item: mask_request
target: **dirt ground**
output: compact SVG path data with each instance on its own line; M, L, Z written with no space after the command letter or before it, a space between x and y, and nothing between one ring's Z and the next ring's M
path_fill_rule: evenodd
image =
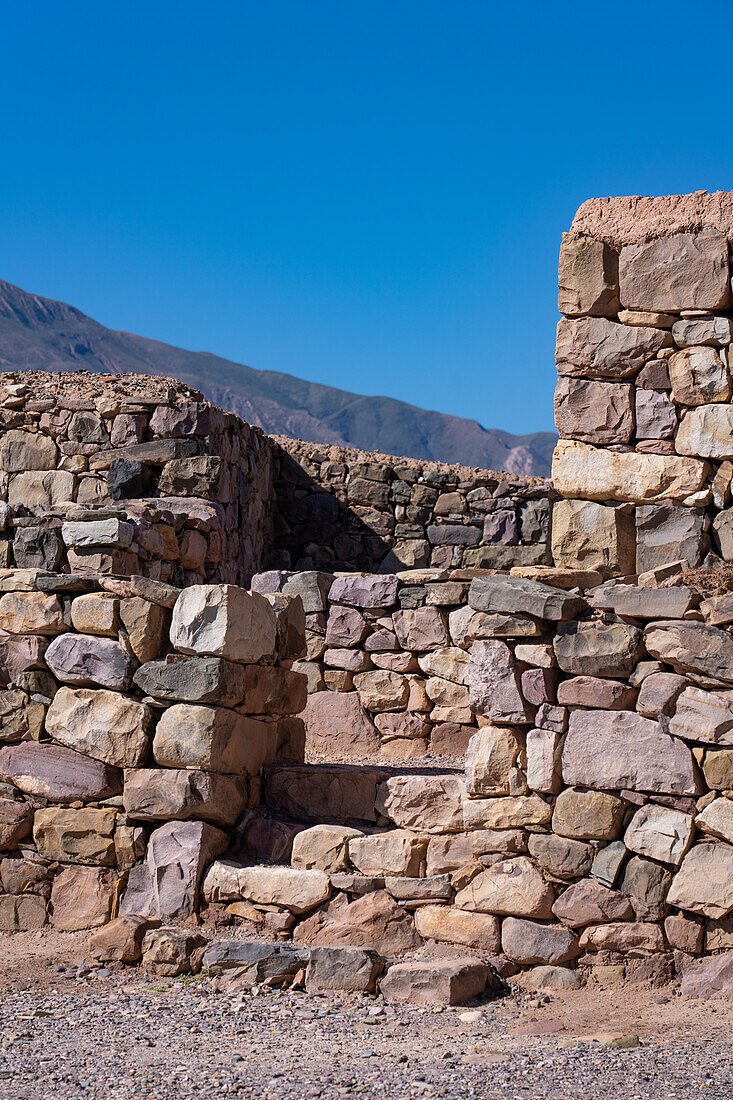
M349 1096L575 1100L598 1097L629 1100L733 1096L733 1002L682 1000L673 985L659 991L630 986L542 996L519 992L469 1008L440 1009L386 1004L381 997L324 997L262 989L259 993L219 993L206 978L153 979L137 969L85 971L87 935L44 932L0 936L0 1097L4 1100L41 1100L50 1097L137 1100L209 1100L223 1096L298 1100Z

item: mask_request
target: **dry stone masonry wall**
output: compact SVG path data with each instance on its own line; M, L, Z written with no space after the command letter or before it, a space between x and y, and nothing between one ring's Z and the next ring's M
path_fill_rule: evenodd
M733 512L731 496L733 469L733 389L731 380L733 327L730 249L730 195L597 200L583 207L560 249L558 306L563 315L557 332L555 416L560 439L553 461L553 485L564 498L554 509L553 554L557 565L605 567L616 573L643 571L680 557L692 565L733 560Z

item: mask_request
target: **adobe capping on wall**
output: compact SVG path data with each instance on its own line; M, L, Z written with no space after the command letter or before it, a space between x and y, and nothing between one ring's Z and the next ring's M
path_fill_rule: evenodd
M691 995L723 983L731 966L733 888L733 634L729 570L690 570L690 565L723 566L733 444L730 430L728 213L733 195L594 201L581 209L561 252L556 492L549 533L554 560L524 561L520 541L502 545L502 571L468 565L430 540L427 566L367 573L287 568L263 552L251 592L173 571L183 591L154 576L113 577L106 557L94 575L16 568L0 576L0 652L8 678L0 755L6 854L0 863L0 918L8 929L64 923L64 883L85 883L93 950L100 961L134 963L168 975L205 966L222 985L303 984L309 989L381 990L387 998L458 1003L509 980L531 987L573 989L589 979L679 983ZM394 481L410 484L392 462L388 476L368 455L340 465L323 447L288 504L323 492L322 483L363 481L390 489L359 485L353 504L394 515L391 553L400 537ZM324 564L330 531L307 542L309 505L277 532L277 506L260 511L297 557L287 564ZM68 721L70 708L109 707L108 695L149 724L131 726L132 764L106 762L104 754L124 750L117 723ZM69 793L69 772L38 770L12 755L57 756L63 749L81 756L94 797ZM196 455L155 452L148 508L168 464L206 457L196 433ZM435 517L435 526L473 526L466 488L466 509ZM96 477L94 454L81 452L76 477ZM450 945L449 958L424 952L430 940ZM216 936L217 920L240 925L233 935ZM148 519L181 532L161 508ZM149 634L157 639L154 653L135 649ZM171 473L200 477L201 469L173 466ZM138 555L150 572L165 559ZM115 648L115 660L98 660L104 644ZM134 625L159 619L157 632ZM100 676L129 677L112 687Z

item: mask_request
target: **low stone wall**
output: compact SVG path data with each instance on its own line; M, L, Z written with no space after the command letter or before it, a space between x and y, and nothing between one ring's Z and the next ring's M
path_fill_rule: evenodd
M583 206L562 243L559 266L559 309L563 316L557 329L555 419L560 438L553 460L553 485L565 499L554 508L553 559L560 566L609 567L614 574L647 570L678 558L693 566L705 561L733 560L733 512L731 490L733 471L733 430L731 364L733 329L730 245L731 230L722 211L730 207L731 195L701 195L593 200Z
M0 566L95 574L142 575L181 586L204 582L247 583L271 541L272 482L270 444L265 434L203 400L201 394L174 380L131 375L51 374L4 373L0 381L0 523L6 537L0 541Z
M210 859L228 849L243 813L260 804L262 767L270 761L303 759L303 725L295 716L305 703L305 680L288 667L303 648L303 613L299 601L278 597L268 599L233 586L196 586L183 591L150 579L41 574L37 578L22 570L0 580L0 676L7 686L0 693L0 930L40 929L47 921L59 931L98 927L119 913L155 919L191 916L198 909L200 880Z
M304 570L390 572L405 568L429 566L440 568L475 567L503 568L549 562L551 502L555 498L548 480L315 444L279 437L273 440L275 517L273 549L265 558L265 567Z

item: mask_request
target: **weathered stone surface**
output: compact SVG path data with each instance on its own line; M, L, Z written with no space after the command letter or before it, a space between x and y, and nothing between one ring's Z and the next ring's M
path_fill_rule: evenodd
M489 965L471 957L463 959L422 961L396 964L390 967L380 984L381 991L386 1000L413 1004L459 1005L473 999L484 991L490 979Z
M162 976L171 977L190 972L193 968L191 957L206 944L205 938L199 934L188 930L170 927L172 928L151 928L145 934L142 946L142 961L145 969Z
M230 892L226 884L218 883L218 865L214 862L207 872L203 884L203 894L206 899L213 902L243 899L258 905L277 905L297 914L308 912L327 900L331 892L330 881L325 873L317 869L305 870L276 866L236 867L236 874L227 878L235 877L235 884L231 883L237 893Z
M409 682L407 678L397 673L378 669L371 671L363 672L354 676L354 684L362 706L369 711L374 712L401 710L406 706L409 696Z
M710 802L705 808L695 819L695 824L702 832L724 840L733 845L733 801L727 798L717 798Z
M638 809L627 828L624 837L624 843L629 850L658 861L678 866L692 841L693 827L693 816L665 806L649 803Z
M448 646L422 654L417 659L420 670L426 675L441 677L468 686L470 677L470 657L466 651L456 646Z
M623 444L629 441L634 430L634 414L632 400L632 386L627 383L603 382L559 376L556 386L554 401L555 425L561 437L599 444Z
M677 412L674 404L665 393L652 390L643 390L637 389L635 396L635 411L636 433L637 440L657 440L668 439L673 435L677 425Z
M363 615L353 607L333 605L330 610L328 617L325 637L326 645L334 647L348 647L358 645L366 636L369 631L367 623Z
M64 867L54 876L51 894L51 924L59 931L73 931L103 926L109 921L117 879L116 873L108 868L74 865Z
M238 989L249 989L256 984L267 982L275 985L294 978L298 972L306 968L310 958L310 952L285 944L270 944L257 941L237 940L219 940L209 944L203 955L203 967L213 975L223 980L227 988Z
M679 454L700 456L704 458L727 459L733 457L733 410L729 404L707 404L689 410L679 426L675 442L676 449Z
M580 952L576 935L561 925L544 924L508 916L502 923L501 941L504 954L513 961L523 965L550 964L556 965L568 962L577 957Z
M673 714L668 723L669 733L684 739L714 744L733 744L733 693L721 693L709 692L694 686L688 686L679 694Z
M657 238L644 243L627 245L621 249L619 263L620 297L623 307L631 309L645 309L678 312L682 310L713 310L725 307L730 298L728 255L728 243L724 234L711 229L704 229L694 233L677 233Z
M733 951L727 951L719 955L699 960L685 968L682 978L680 990L683 997L706 999L723 993L729 996L733 983Z
M310 959L306 972L306 991L311 992L329 992L342 991L367 993L374 992L376 981L383 970L383 960L374 952L355 947L313 947L310 952Z
M571 713L562 759L563 780L566 784L596 788L625 789L673 794L694 795L699 791L691 751L678 740L662 732L658 723L629 712L619 711L588 710Z
M47 921L46 902L43 897L31 895L15 896L8 894L0 894L0 931L4 932L27 931L36 931L42 928Z
M532 862L525 857L519 856L512 859L500 861L478 875L456 895L455 906L466 910L549 920L554 899L553 890Z
M356 692L327 692L311 694L302 713L306 728L306 742L310 752L339 757L354 755L367 758L380 749L380 739Z
M554 640L554 649L558 665L565 671L577 676L612 677L627 676L634 668L641 652L642 634L637 628L620 623L586 622L572 621L560 624Z
M73 863L111 865L115 863L114 831L116 822L116 812L111 809L71 809L55 807L37 809L34 816L33 835L39 853L47 859Z
M622 682L588 675L574 677L558 684L557 703L566 706L614 710L633 709L637 694L635 689Z
M408 738L413 739L430 737L432 726L422 714L408 711L399 712L384 712L375 715L374 721L383 741L389 741L400 738Z
M225 850L229 842L227 834L206 823L197 821L181 822L171 821L153 831L150 835L145 862L131 869L127 887L120 906L120 914L168 918L189 916L198 909L199 888L203 872L213 858Z
M276 625L274 611L265 597L231 585L199 585L184 589L173 610L171 629L171 641L178 650L186 654L218 656L243 663L254 663L274 652L276 643Z
M148 734L152 721L152 714L148 706L112 691L61 687L56 694L46 715L46 731L56 741L93 758L118 767L134 767L144 762L149 748Z
M49 799L54 802L95 801L104 799L120 793L122 789L122 775L117 769L66 747L47 742L25 742L15 745L4 746L0 751L0 777L25 793Z
M709 469L708 464L695 458L628 452L613 452L573 440L560 440L553 455L552 478L555 489L564 497L603 501L613 500L642 503L666 500L683 500L703 488ZM733 457L733 417L726 430L722 423L726 416L721 416L719 430L726 443L715 444L710 437L694 439L706 448L703 452L694 448L688 420L703 414L713 421L716 414L709 415L712 410L729 408L725 406L709 405L690 411L678 430L677 449L680 454L719 457ZM706 423L704 431L713 433L712 423ZM689 441L684 447L680 445L681 438Z
M615 317L619 309L618 286L618 253L605 243L589 237L572 238L567 234L563 234L558 266L558 311L568 316L586 315Z
M299 924L293 932L294 943L305 943L315 946L332 946L346 945L367 948L385 955L399 955L420 945L412 917L383 890L377 890L349 902L344 894L337 895L323 908Z
M486 827L490 829L515 829L533 825L549 825L552 815L552 807L538 795L534 794L529 796L503 797L494 797L486 799L467 799L463 804L463 821L466 828Z
M494 722L505 724L523 724L531 721L532 710L522 697L518 671L510 649L506 644L498 640L475 642L471 649L470 680L470 709Z
M364 823L375 822L377 818L375 807L378 786L385 778L385 770L375 767L361 767L338 765L304 765L270 769L265 777L264 794L266 803L274 812L295 820L338 823Z
M710 403L727 401L731 394L731 380L725 365L713 348L700 346L687 348L670 356L668 366L674 403L690 406L698 406Z
M142 821L167 820L204 820L219 826L232 826L247 804L248 791L246 780L238 776L186 769L126 769L124 784L124 808L129 818Z
M14 850L19 842L30 834L33 824L33 808L27 803L14 801L10 799L0 798L0 850Z
M568 838L609 840L615 838L619 833L623 819L625 808L623 801L607 791L578 790L568 787L560 792L556 799L552 820L553 832Z
M161 700L204 703L233 707L244 700L245 680L249 667L216 657L192 657L168 663L164 660L151 661L142 665L133 676L134 683L146 694Z
M702 952L703 948L705 928L704 922L699 918L694 918L682 913L675 913L667 916L664 923L665 934L668 942L673 949L683 951L689 954L698 954Z
M397 829L352 840L349 845L349 857L351 862L362 874L374 876L391 876L412 877L419 876L424 869L428 839L401 829Z
M471 581L468 599L469 605L476 610L509 613L527 613L537 618L556 621L573 617L583 612L588 604L581 598L569 595L561 589L522 577L498 574L490 577L476 577Z
M8 486L7 496L8 502L13 507L23 506L41 513L69 503L73 500L75 488L75 478L72 473L60 470L51 470L46 472L36 471L17 473Z
M226 708L208 707L183 704L176 704L163 712L157 726L153 742L153 756L158 764L172 768L192 768L242 775L256 775L264 763L268 749L268 732L266 724Z
M690 588L679 585L669 588L653 588L627 584L616 583L602 588L593 595L593 607L605 610L612 610L618 615L646 619L682 618L686 612L697 602Z
M733 909L733 847L723 843L695 844L685 856L669 891L667 900L670 905L717 919L727 916Z
M510 728L486 726L474 734L470 740L466 757L466 788L470 795L508 795L510 791L510 781L512 769L516 763L521 747L516 735Z
M657 719L661 715L671 716L674 712L677 700L689 682L683 677L673 673L657 672L646 677L642 682L637 700L636 710L645 717Z
M671 344L670 334L655 328L640 326L628 326L603 318L583 318L571 320L562 317L558 324L555 360L558 374L565 376L619 380L633 377L647 361L653 359L661 348Z
M580 945L583 950L592 951L610 951L628 955L634 957L640 954L644 956L647 952L660 952L665 949L662 927L654 923L629 921L622 923L609 923L587 926L580 936Z
M626 863L621 887L622 893L630 899L637 920L659 920L664 918L669 911L666 899L673 875L672 871L650 860L634 856Z
M733 790L733 749L706 750L702 766L706 784L710 788L716 790Z
M136 963L142 958L142 939L153 923L149 918L133 916L122 916L114 919L92 934L89 941L90 956L98 962Z
M131 597L120 602L120 616L125 634L130 647L137 660L142 663L153 661L163 652L171 616L167 608L138 597Z
M53 640L46 651L46 663L59 681L84 686L97 685L124 691L130 687L136 663L117 642L109 638L70 633L60 635Z
M443 833L460 832L463 828L461 806L465 796L465 782L460 776L449 774L431 774L425 775L408 774L392 776L376 788L376 809L399 827L427 833Z
M561 740L557 733L551 730L538 728L528 731L526 738L526 766L525 771L527 786L534 791L551 794L559 790L561 783Z
M71 603L71 620L75 630L88 634L108 636L116 639L119 626L119 600L114 594L93 592L77 596Z
M692 568L701 562L705 542L705 510L667 503L655 505L644 505L636 509L636 569L640 572L657 568L672 561L686 560Z
M427 905L415 910L415 926L419 935L424 939L461 945L492 954L498 954L501 950L500 927L496 916L484 913L470 912L445 905Z
M633 517L616 508L585 500L559 500L553 505L552 532L552 554L556 566L581 569L608 568L615 575L623 574L634 571L635 553L635 534Z
M345 576L335 577L329 593L330 602L344 604L362 608L390 608L396 601L398 583L395 574L351 574Z
M349 842L364 835L361 831L347 827L320 824L301 831L294 837L292 850L291 865L295 868L307 870L316 869L329 873L347 871L349 863Z
M437 607L427 606L413 609L404 609L394 613L393 618L395 632L402 649L420 653L431 649L447 647L449 640L443 615Z
M616 840L607 844L599 850L594 858L591 875L602 884L609 888L615 885L622 867L628 855L626 848L622 841Z
M729 345L733 339L733 324L729 318L717 316L679 320L674 323L672 327L673 338L677 346L683 348L699 345L709 345L717 347L723 347Z
M669 623L652 623L647 629L644 640L648 653L670 665L679 673L695 672L733 683L733 638L723 630L698 622L688 621Z
M592 924L632 920L634 915L630 902L621 892L607 888L593 878L587 878L568 886L552 906L553 915L571 928L580 928Z
M561 878L576 878L589 872L593 862L594 850L590 845L577 840L569 839L552 833L530 835L528 843L529 853L543 869L553 876Z
M60 634L67 629L63 619L63 609L58 596L41 592L8 592L0 597L0 628L10 634L52 636Z

